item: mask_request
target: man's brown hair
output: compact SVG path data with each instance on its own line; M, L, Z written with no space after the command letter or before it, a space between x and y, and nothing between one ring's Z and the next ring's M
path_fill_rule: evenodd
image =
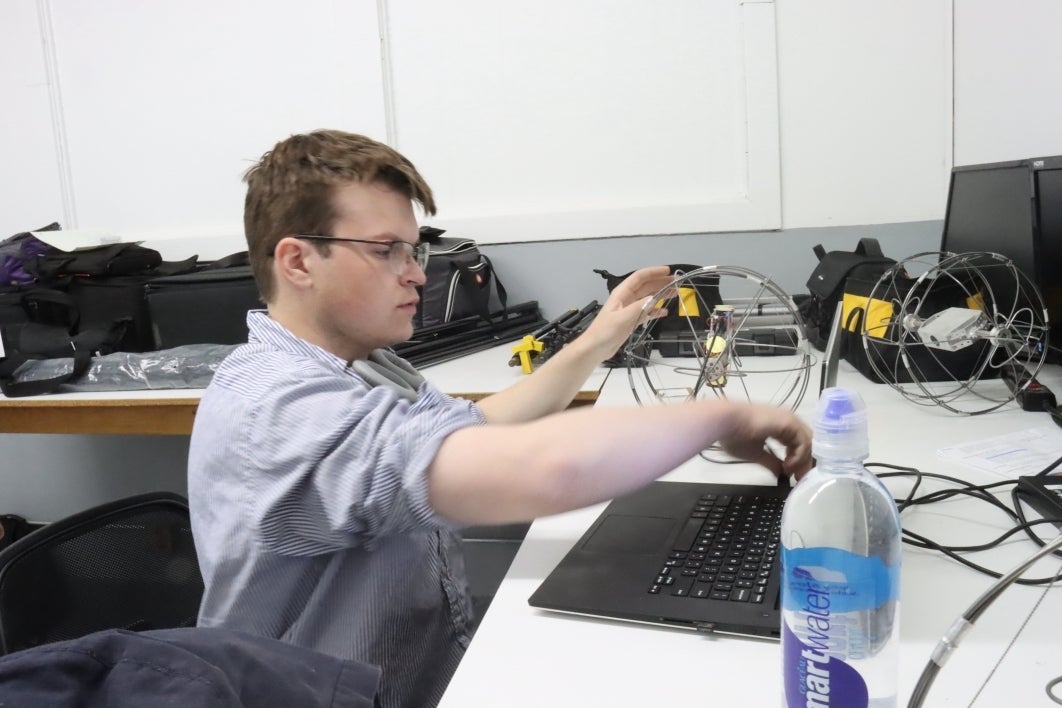
M293 135L279 143L246 172L244 180L248 185L244 211L244 225L250 261L261 299L268 304L274 295L272 260L276 245L283 237L301 233L330 235L336 216L332 200L335 186L353 182L380 183L405 195L420 205L426 215L435 214L435 206L431 190L411 162L389 146L361 135L335 130L320 130L309 133ZM328 243L314 244L326 252Z

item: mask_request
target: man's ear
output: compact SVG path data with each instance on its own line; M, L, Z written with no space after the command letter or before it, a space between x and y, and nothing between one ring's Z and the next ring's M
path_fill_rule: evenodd
M310 287L312 281L306 261L310 245L304 241L290 237L284 237L278 242L274 251L275 277L278 282L283 281L299 289Z

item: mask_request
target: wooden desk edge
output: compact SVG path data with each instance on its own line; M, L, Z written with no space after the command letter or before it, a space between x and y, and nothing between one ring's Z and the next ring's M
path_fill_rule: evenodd
M199 398L81 399L25 399L0 400L0 433L66 434L190 435ZM578 392L570 407L593 405L599 394L595 389ZM490 395L486 392L451 393L451 395L475 401Z

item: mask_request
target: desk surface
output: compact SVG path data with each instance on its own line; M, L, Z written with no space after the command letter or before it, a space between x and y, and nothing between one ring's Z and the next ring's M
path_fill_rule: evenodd
M0 396L0 433L120 434L146 434L187 435L191 433L195 414L203 389L166 390L59 394L13 399ZM423 368L423 374L444 391L454 396L476 400L507 387L523 376L519 368L506 366L512 347L507 344ZM593 404L608 373L608 369L600 368L593 373L575 399L574 405Z
M687 690L694 705L772 706L780 704L780 646L777 642L700 634L689 631L545 612L528 606L527 599L605 506L598 506L538 520L531 527L442 702L444 708L503 704L507 706L651 706ZM1040 608L1036 629L1021 626L1045 595L1044 588L1012 585L980 619L938 675L925 706L1051 706L1040 677L1062 673L1062 661L1047 647L1059 637L1062 588L1054 587L1046 593L1054 613ZM870 384L844 364L840 384L859 389L869 407L872 461L900 464L980 482L1002 479L938 457L938 448L1050 423L1047 414L1021 412L1014 406L985 416L965 417L908 402L888 386ZM956 618L994 581L938 554L905 546L902 571L899 705L904 705L936 643ZM978 501L962 498L903 512L904 527L946 544L985 543L1010 527L1009 518ZM664 478L669 480L772 483L769 473L747 465L711 465L696 457ZM992 550L972 555L972 560L1005 572L1037 549L1021 535ZM597 405L623 405L632 402L625 377L616 375L607 381ZM1016 683L1024 660L1040 656L1036 685ZM1044 371L1039 378L1056 390L1062 390L1062 374ZM810 421L818 387L801 405L800 414ZM1050 575L1059 563L1048 560L1033 568L1036 576ZM902 497L910 487L906 481L889 481L893 494Z

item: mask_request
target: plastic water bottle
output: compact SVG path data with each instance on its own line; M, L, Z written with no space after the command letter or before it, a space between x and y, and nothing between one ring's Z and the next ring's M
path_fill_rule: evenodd
M837 387L822 391L813 428L813 452L817 465L795 487L785 503L781 525L782 561L782 606L783 703L784 707L892 707L896 705L898 660L901 532L898 510L888 490L861 464L869 454L866 408L859 394Z

